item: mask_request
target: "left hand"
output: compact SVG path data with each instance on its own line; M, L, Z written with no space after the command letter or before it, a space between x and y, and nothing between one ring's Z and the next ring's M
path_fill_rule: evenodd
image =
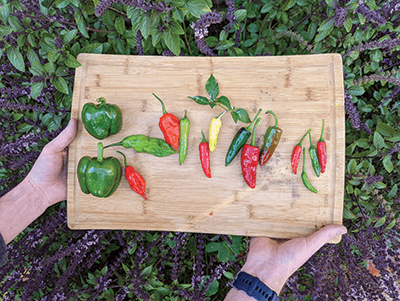
M34 164L26 179L29 183L43 195L45 204L48 207L56 203L67 199L67 163L68 155L67 146L74 140L77 130L77 120L72 117L67 126L60 134L44 147L40 155Z

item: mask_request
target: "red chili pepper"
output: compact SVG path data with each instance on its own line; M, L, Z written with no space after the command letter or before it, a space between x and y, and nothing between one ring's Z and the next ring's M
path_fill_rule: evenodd
M302 150L302 141L311 130L310 128L306 133L301 139L299 143L294 147L292 154L291 161L292 169L295 175L297 174L297 168L299 163L300 157Z
M324 125L324 118L322 121L322 129L321 136L317 144L317 150L318 158L321 168L321 173L324 173L325 169L326 169L327 161L326 144L324 140L323 141Z
M159 123L159 127L163 133L164 135L165 141L170 145L171 145L174 150L177 150L179 146L180 130L180 125L179 127L180 122L178 118L174 115L172 113L168 113L165 108L165 106L162 100L153 93L154 96L161 102L162 106L163 114L160 118Z
M121 152L117 150L118 153L122 154L124 158L125 170L125 177L127 180L131 189L140 195L146 200L145 191L145 181L141 175L131 166L128 166L127 164L125 155Z
M203 131L202 132L202 138L203 138L200 144L199 143L199 148L200 160L204 174L209 178L211 178L210 162L210 158L209 153L210 152L209 145L205 138Z
M258 162L260 150L259 148L255 146L255 137L256 129L257 125L262 118L258 118L254 126L252 136L251 144L245 144L242 151L241 158L241 162L242 174L245 181L250 188L254 189L256 185L256 173Z

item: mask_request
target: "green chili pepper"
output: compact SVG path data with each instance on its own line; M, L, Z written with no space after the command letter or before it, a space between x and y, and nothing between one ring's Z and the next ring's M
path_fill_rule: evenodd
M268 161L272 156L275 150L279 143L282 133L282 129L278 128L278 119L276 115L273 111L268 111L264 114L266 114L270 113L274 115L275 119L275 124L272 128L272 126L268 127L268 128L265 135L264 136L264 141L260 154L259 160L260 166L261 166L268 162Z
M91 194L97 197L105 198L111 196L119 186L122 174L122 166L118 159L111 157L103 158L103 145L100 141L98 144L98 156L93 158L85 156L80 159L77 170L78 179L82 192L86 194Z
M163 140L158 138L148 137L144 135L132 135L126 137L120 142L109 145L104 147L105 148L116 146L122 146L126 148L133 148L136 152L140 153L144 153L151 154L158 157L164 157L173 154L177 153L167 142Z
M185 116L180 121L180 138L179 143L180 141L179 148L179 164L181 165L184 161L186 157L187 153L189 137L190 122L188 118L187 117L187 112L185 109Z
M305 149L304 147L303 154L303 167L301 176L304 186L309 190L315 193L318 193L318 191L312 186L306 173L305 172Z
M111 135L116 134L121 130L122 126L122 113L117 105L107 104L104 97L101 97L96 100L101 104L87 103L83 106L81 116L83 124L86 130L89 134L97 139L101 140Z
M311 133L309 131L310 145L309 152L312 164L312 166L318 178L320 175L321 168L320 166L317 153L316 148L313 146L311 137Z
M251 130L259 115L262 109L260 109L249 126L247 127L243 127L237 132L232 141L227 153L225 161L225 166L228 166L242 148L247 141L251 135Z

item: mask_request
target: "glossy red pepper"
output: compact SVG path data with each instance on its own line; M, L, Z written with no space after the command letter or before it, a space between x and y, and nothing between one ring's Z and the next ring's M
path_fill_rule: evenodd
M202 132L202 138L203 138L200 144L199 145L199 152L201 165L204 173L208 178L211 178L210 159L210 150L209 145L205 138L203 131Z
M241 162L242 174L245 181L250 188L254 189L256 185L256 174L259 157L260 149L255 146L255 137L256 129L257 125L262 118L258 118L254 126L252 136L251 144L245 144L242 151L241 158Z
M324 140L323 141L324 125L324 118L322 121L322 130L320 138L317 144L317 150L318 160L321 167L321 173L324 173L327 163L327 159L326 144Z
M175 150L177 150L179 146L180 130L180 125L179 127L180 122L178 118L174 115L172 113L168 113L165 108L165 106L162 100L153 93L154 96L161 102L162 106L163 114L160 118L159 123L159 127L163 133L165 141Z
M299 163L300 157L302 150L302 142L306 136L311 130L310 128L306 133L301 139L299 143L294 147L292 154L291 161L292 169L295 175L297 174L297 168Z
M145 181L141 175L131 166L128 166L127 164L125 155L121 152L117 151L119 153L124 156L125 172L125 177L127 180L131 189L140 195L146 200L145 191Z

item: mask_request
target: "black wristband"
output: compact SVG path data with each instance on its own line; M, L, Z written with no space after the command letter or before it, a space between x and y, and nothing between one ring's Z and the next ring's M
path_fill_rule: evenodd
M7 260L8 260L6 246L5 242L3 238L0 233L0 267L1 267L6 264Z
M259 301L278 301L279 299L275 291L273 291L258 278L251 275L242 271L238 273L238 274L233 284L234 287L247 293L251 297L252 297Z

